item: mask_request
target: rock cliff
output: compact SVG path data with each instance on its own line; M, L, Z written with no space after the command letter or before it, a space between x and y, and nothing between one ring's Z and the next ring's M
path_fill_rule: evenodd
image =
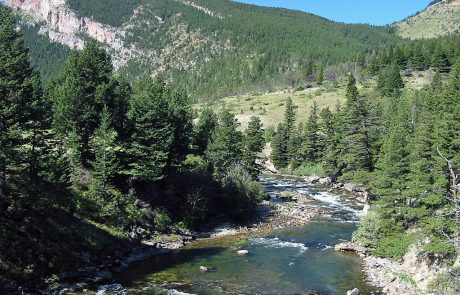
M115 28L95 21L88 17L79 18L66 4L64 0L6 0L5 4L14 10L19 11L31 17L33 22L44 23L39 32L47 36L51 41L66 45L72 48L82 49L85 42L82 36L86 35L104 44L109 48L120 54L123 54L124 44L123 40L124 32L121 28ZM115 66L120 65L120 62L115 62Z

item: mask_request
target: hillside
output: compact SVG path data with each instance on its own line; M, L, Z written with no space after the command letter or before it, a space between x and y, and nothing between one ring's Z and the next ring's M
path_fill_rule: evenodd
M434 1L423 11L397 24L396 25L398 34L403 37L412 39L429 38L460 32L460 0L442 0L440 1Z
M224 0L197 0L193 2L184 0L171 1L133 0L128 1L112 0L97 1L81 0L7 0L5 4L21 12L23 29L46 36L54 45L63 44L71 48L81 49L89 36L103 43L112 56L115 68L132 80L141 75L162 73L187 86L196 97L211 96L218 94L231 94L238 90L269 85L290 86L312 72L306 69L313 61L316 67L347 62L353 60L359 52L368 52L385 45L397 43L399 39L392 32L391 28L336 23L311 14L290 10L258 7ZM56 69L60 66L55 62L61 58L63 49L52 51L61 54L47 59ZM43 43L37 44L33 38L25 38L33 54L37 46L46 47ZM32 55L34 64L40 66L37 60L38 53ZM53 74L48 71L45 79ZM40 55L41 62L47 58Z

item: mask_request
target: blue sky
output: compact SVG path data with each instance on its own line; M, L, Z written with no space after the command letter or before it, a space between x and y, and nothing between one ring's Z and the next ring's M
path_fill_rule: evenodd
M365 23L377 25L386 25L403 19L412 14L425 8L432 0L237 0L240 2L264 6L279 7L301 10L325 17L332 20L350 23Z

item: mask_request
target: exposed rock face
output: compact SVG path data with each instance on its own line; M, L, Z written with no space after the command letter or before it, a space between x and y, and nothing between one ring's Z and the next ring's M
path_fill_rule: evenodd
M366 255L368 251L368 249L362 246L356 245L354 243L350 242L343 242L345 243L340 243L336 245L334 247L336 251L351 252L355 252L361 255Z
M383 258L369 256L365 258L365 270L370 281L374 285L381 287L386 294L393 295L405 294L410 295L431 294L428 290L429 284L440 274L444 272L448 272L449 268L444 265L436 263L430 263L420 255L419 251L414 244L403 258L402 262L398 262ZM454 293L447 291L441 294L449 295Z
M80 49L84 47L85 41L79 36L86 35L106 45L110 49L116 50L118 56L124 55L124 44L122 39L124 32L121 28L116 28L97 22L87 17L79 18L66 4L64 0L6 0L5 4L11 8L32 17L35 22L45 22L40 30L40 34L47 35L50 40L73 48ZM121 58L114 58L114 65L117 67L123 63Z
M189 30L187 22L183 20L180 13L165 20L149 8L148 4L139 6L134 10L130 19L120 27L115 27L98 22L89 17L81 17L67 5L65 0L5 0L5 4L14 10L18 11L29 17L24 22L29 22L43 24L39 33L48 37L51 41L65 45L71 48L83 49L86 35L104 44L105 48L112 57L113 63L116 70L122 68L130 62L146 69L154 76L171 68L182 70L194 70L203 64L201 60L207 62L224 52L235 49L230 45L230 40L223 42L218 41L216 36L205 36L199 31ZM194 8L209 16L221 19L226 18L221 14L187 0L174 0L183 4Z

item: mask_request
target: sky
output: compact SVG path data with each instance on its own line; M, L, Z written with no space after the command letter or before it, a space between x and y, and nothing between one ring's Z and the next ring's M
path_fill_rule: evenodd
M432 0L237 0L239 2L263 6L280 7L305 11L336 21L350 23L364 23L376 25L386 25L403 19L425 8Z

